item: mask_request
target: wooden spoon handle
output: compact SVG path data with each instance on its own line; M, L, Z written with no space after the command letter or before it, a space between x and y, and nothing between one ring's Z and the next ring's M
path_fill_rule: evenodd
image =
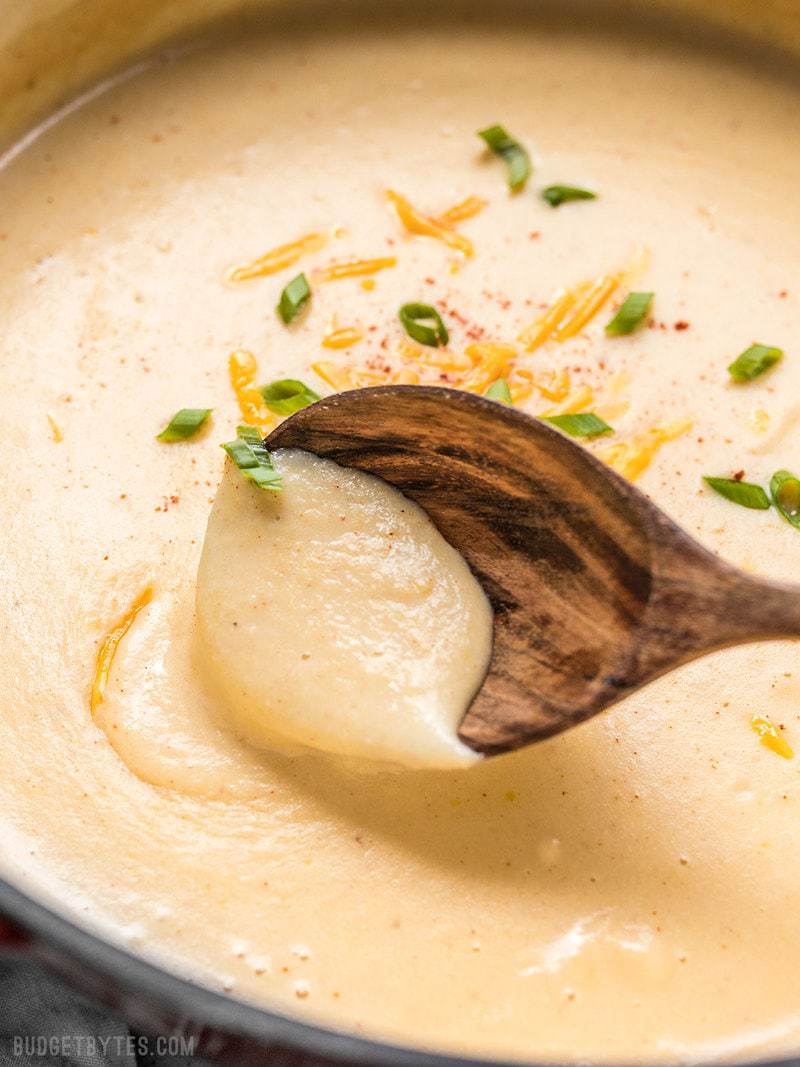
M678 581L663 580L656 583L643 623L643 640L630 670L630 681L640 684L671 668L714 650L752 641L800 637L800 586L754 578L714 559L714 567L708 567L706 555L703 570L684 564Z

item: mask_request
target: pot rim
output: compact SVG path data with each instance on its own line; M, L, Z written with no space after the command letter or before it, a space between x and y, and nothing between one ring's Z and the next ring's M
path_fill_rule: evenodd
M368 1038L303 1020L247 1002L194 983L103 938L28 895L0 877L0 913L35 939L32 956L59 973L70 985L77 986L74 964L82 965L99 978L118 982L125 989L123 997L140 994L152 1005L177 1013L176 1018L187 1017L188 1029L201 1038L199 1055L226 1062L225 1043L249 1043L265 1054L271 1047L369 1067L525 1067L559 1067L559 1061L532 1059L528 1061L464 1057ZM789 1058L741 1060L740 1067L800 1067L800 1054ZM234 1063L248 1062L240 1048L233 1047ZM58 965L53 957L53 947L71 963ZM41 938L42 951L36 951L36 938ZM222 1038L223 1044L214 1048L214 1041ZM129 1022L123 1006L121 1010L124 1021ZM108 1002L114 999L107 994L101 998Z

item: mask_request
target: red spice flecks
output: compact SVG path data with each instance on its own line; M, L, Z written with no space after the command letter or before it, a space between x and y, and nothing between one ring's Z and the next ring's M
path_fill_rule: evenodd
M466 335L468 339L476 342L481 340L484 336L486 332L484 328L476 324L472 324L466 331Z
M469 326L469 321L465 316L455 309L450 307L445 300L439 300L437 303L439 310L448 315L461 325L465 327Z
M381 355L375 355L366 360L366 368L374 373L387 374L391 372L391 366Z
M733 479L736 481L740 481L744 478L745 474L745 470L739 470L733 474Z
M688 329L690 325L688 321L683 320L679 320L674 323L674 329L677 331L684 331Z
M531 240L535 240L539 238L541 235L541 231L531 231L528 236Z
M782 289L778 294L779 298L780 298L784 299L788 297L788 290L784 289Z
M426 285L431 285L431 286L436 284L435 279L432 277L427 277L423 279Z

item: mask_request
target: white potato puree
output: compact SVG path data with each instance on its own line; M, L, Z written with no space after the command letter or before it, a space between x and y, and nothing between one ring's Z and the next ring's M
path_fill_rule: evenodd
M491 651L492 615L488 601L462 557L442 537L424 512L382 480L300 451L284 449L273 456L284 483L280 493L256 489L229 461L212 510L197 579L197 623L205 668L220 694L222 714L239 735L261 747L274 746L277 738L339 754L419 766L465 766L479 757L456 738L456 729L485 672Z
M419 300L439 305L457 355L479 335L516 345L519 365L545 386L566 370L616 432L586 446L600 453L677 418L693 425L656 453L636 484L722 557L761 575L787 579L800 575L800 533L773 511L748 511L710 493L700 477L738 473L764 486L777 468L800 469L800 87L775 59L738 58L715 46L659 42L625 31L506 18L491 4L485 18L420 22L318 26L301 3L280 6L307 21L155 64L62 117L0 168L0 415L3 473L0 495L0 872L111 938L217 989L354 1032L441 1050L548 1061L669 1062L800 1051L800 762L767 750L750 727L753 715L768 715L800 751L800 662L797 642L762 643L713 655L665 677L579 728L516 753L459 768L360 773L355 760L258 748L237 736L210 681L194 613L197 563L226 458L219 447L244 419L229 379L228 354L246 347L258 362L254 385L292 377L325 394L331 387L311 369L320 359L378 377L415 367L401 358L400 305ZM516 340L561 289L641 260L632 288L655 291L653 327L616 339L602 329L625 287L575 337L525 353ZM487 206L457 226L476 252L460 263L442 242L406 235L383 192L389 186L431 214L478 196ZM526 192L509 196L503 162L487 154L475 131L498 121L532 150L536 170ZM226 271L308 233L327 233L328 245L276 274L237 286L225 282ZM89 704L98 652L111 629L147 587L153 595L119 643L102 703ZM726 365L753 340L785 349L783 363L744 387L729 384ZM367 290L358 277L320 283L314 272L335 260L395 256ZM155 435L183 407L214 407L209 426L189 442L165 445ZM287 328L274 313L281 288L303 269L314 291L306 311ZM585 185L599 198L550 208L539 193L552 182ZM253 563L231 552L231 597L247 599ZM363 336L347 350L323 347L323 337L347 326ZM282 671L293 649L276 638L264 669ZM518 407L537 415L555 403L533 388Z

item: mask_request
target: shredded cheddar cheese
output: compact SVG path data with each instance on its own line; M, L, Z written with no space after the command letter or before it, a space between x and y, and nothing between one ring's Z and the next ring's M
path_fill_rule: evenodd
M63 434L56 420L49 413L46 415L50 428L51 436L54 443L61 443L63 440Z
M99 648L90 699L90 711L94 714L98 706L103 702L112 664L119 645L140 612L152 600L152 587L148 586L136 597L125 613L106 635Z
M364 336L363 332L356 327L339 327L330 331L323 339L321 343L325 347L333 349L342 349L350 347L362 340Z
M318 361L311 364L311 370L336 391L343 391L384 384L387 380L385 375L375 372L366 371L350 366L338 364L332 361Z
M593 408L594 412L608 423L613 423L627 413L630 405L628 400L624 398L622 394L628 387L630 383L630 376L624 371L615 375L603 391L601 398L595 404Z
M249 263L231 269L226 276L227 280L236 283L251 280L275 273L296 263L304 254L321 250L327 242L327 236L322 233L311 233L289 243L276 247Z
M495 381L499 378L507 376L512 362L517 354L517 348L513 345L497 342L482 342L469 345L465 348L465 353L472 363L472 369L459 381L459 387L468 391L483 393Z
M265 434L274 427L276 420L266 407L260 392L256 386L257 364L253 353L243 349L238 349L229 356L229 376L232 388L236 396L243 421L249 425L255 426Z
M441 220L424 214L416 209L407 199L394 191L388 190L387 195L404 227L410 234L428 237L438 240L467 258L474 254L473 244L466 238L459 234L449 224L443 224Z
M781 734L779 730L768 718L760 716L754 716L751 721L752 730L759 736L762 745L783 758L788 760L794 757L793 749Z
M434 221L446 228L452 228L461 222L474 217L486 207L486 201L476 196L471 196L436 216Z
M623 277L622 273L615 273L606 275L589 284L579 296L576 304L567 320L561 322L556 329L554 336L555 341L561 342L576 335L590 322L617 288Z
M691 428L692 422L687 419L680 419L665 426L655 427L634 436L627 441L619 442L611 445L599 453L600 458L627 479L634 480L648 467L661 447L685 433Z
M398 353L403 360L427 368L432 368L452 374L464 373L470 371L475 363L465 354L460 354L446 347L434 348L419 345L403 339L398 346Z
M353 259L334 262L325 267L319 269L314 272L315 279L320 282L325 282L374 274L382 270L394 267L397 262L396 257L390 256L370 259Z
M542 413L548 417L559 415L583 412L593 405L594 397L594 392L590 386L583 385L568 393L559 403Z
M569 289L558 290L544 314L520 333L518 340L530 353L551 340L561 343L579 333L598 313L620 284L626 275L623 270L603 275L591 281L583 282Z
M538 375L535 379L535 387L543 397L554 402L566 400L571 390L571 378L569 372L565 367L557 371L551 371L544 375Z

